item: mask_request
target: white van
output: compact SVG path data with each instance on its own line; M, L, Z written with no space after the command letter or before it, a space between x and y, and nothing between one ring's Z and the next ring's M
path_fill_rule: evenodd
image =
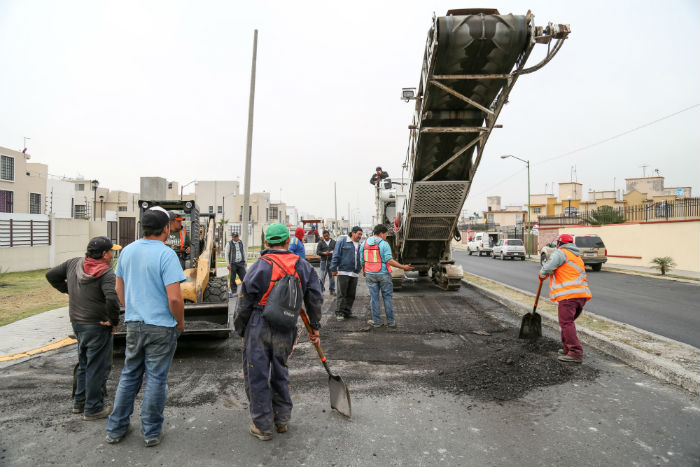
M492 253L493 246L495 246L499 239L500 235L498 232L488 231L482 232L474 232L472 239L468 243L468 254L471 255L475 252L481 257L483 253L490 257Z

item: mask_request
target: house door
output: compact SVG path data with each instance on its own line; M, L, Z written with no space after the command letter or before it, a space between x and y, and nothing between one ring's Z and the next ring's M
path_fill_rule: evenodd
M124 247L135 240L135 217L119 217L119 240L118 244Z
M116 221L108 221L107 224L107 237L114 243L118 243L118 225Z

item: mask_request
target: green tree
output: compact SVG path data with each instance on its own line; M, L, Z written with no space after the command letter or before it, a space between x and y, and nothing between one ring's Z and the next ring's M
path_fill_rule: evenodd
M652 267L660 271L661 275L665 275L667 271L669 271L676 266L676 264L671 257L657 257L652 259L651 264Z
M624 223L625 221L624 216L619 211L614 209L610 206L602 206L597 209L591 211L585 219L586 222L592 225L617 224Z

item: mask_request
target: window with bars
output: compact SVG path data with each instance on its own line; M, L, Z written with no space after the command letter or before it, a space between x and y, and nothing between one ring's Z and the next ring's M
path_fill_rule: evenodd
M7 213L13 213L13 192L5 190L0 190L0 212Z
M0 158L0 180L13 181L15 180L14 175L14 157L2 155Z
M121 212L126 212L127 210L127 206L118 206L118 211Z
M211 206L208 206L208 211L210 214L214 213L213 206L209 205Z
M87 206L85 205L75 205L74 210L74 218L77 219L83 219L87 217Z
M41 193L30 193L29 196L30 197L29 202L30 214L42 214Z
M277 206L271 206L269 209L269 219L273 220L277 220L278 218L278 214L279 210Z
M217 206L217 213L222 214L223 212L222 206Z
M85 184L76 184L76 191L85 191Z

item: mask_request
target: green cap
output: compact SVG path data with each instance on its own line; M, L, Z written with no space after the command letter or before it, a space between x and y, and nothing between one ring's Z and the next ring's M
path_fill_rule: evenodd
M274 223L267 227L265 234L265 238L268 243L273 244L281 243L282 242L289 238L289 230L284 224L280 223Z

